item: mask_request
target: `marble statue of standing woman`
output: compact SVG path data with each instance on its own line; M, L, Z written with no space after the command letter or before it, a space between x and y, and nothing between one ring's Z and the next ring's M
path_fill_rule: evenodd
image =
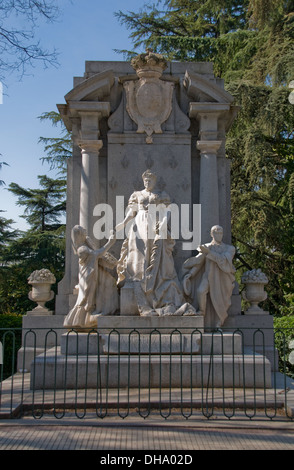
M195 309L186 302L174 265L173 250L175 244L168 226L170 198L166 192L155 189L156 181L156 175L147 169L142 175L144 189L135 192L130 196L124 221L116 227L117 233L129 223L129 230L122 246L120 258L117 265L118 281L120 285L129 281L133 286L140 316L161 315L195 315ZM160 215L155 211L161 207Z
M113 231L108 241L101 249L96 249L91 239L87 235L86 230L77 224L72 230L72 239L74 252L78 255L79 261L79 269L78 296L75 305L65 318L64 322L64 326L68 328L75 328L80 329L97 327L97 316L113 314L118 308L118 294L116 284L116 280L106 268L114 268L114 258L106 253L116 241Z

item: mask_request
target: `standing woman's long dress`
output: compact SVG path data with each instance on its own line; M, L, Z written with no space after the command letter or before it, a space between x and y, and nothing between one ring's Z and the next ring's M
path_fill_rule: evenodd
M185 302L181 286L178 279L174 264L173 254L172 254L175 242L171 237L169 231L167 231L167 236L163 239L158 232L156 222L149 209L151 204L157 205L162 204L168 206L170 202L169 196L164 192L150 192L143 190L134 192L129 199L128 207L136 214L130 225L129 232L122 246L121 253L117 268L119 283L130 280L134 282L136 296L139 310L144 308L159 309L169 306L180 307ZM153 227L153 238L150 238L150 228Z

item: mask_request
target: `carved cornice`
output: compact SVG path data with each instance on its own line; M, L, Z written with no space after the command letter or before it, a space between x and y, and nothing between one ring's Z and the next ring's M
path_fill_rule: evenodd
M78 117L78 111L98 112L101 113L101 117L106 117L110 115L110 103L102 101L99 101L110 95L111 89L115 81L114 73L110 70L94 75L89 78L84 80L76 86L68 93L65 96L66 104L58 104L57 107L68 131L72 131L72 118Z
M186 71L183 83L187 91L188 96L195 99L195 101L199 101L199 94L207 97L206 101L221 103L226 103L231 104L234 99L231 95L213 81L206 78L199 74Z
M218 151L222 144L222 141L218 140L199 140L201 141L197 141L197 147L199 151L200 149L201 154L216 155L217 151Z
M58 110L68 131L72 131L73 125L73 120L77 118L80 119L84 113L84 115L88 114L97 115L98 121L104 117L108 117L110 114L110 102L85 101L71 101L67 103L69 104L57 105Z
M191 102L189 106L189 114L190 118L200 118L201 116L214 114L217 116L221 115L226 112L230 110L230 105L227 103L205 102Z
M78 143L78 144L82 151L82 154L94 154L98 155L100 153L99 152L103 146L103 144L102 140L80 140Z
M71 117L81 116L81 113L91 113L95 114L95 112L100 120L103 117L108 117L110 114L110 103L108 102L77 101L70 101L68 105L69 107L69 113Z
M114 73L110 70L109 70L94 75L73 88L70 92L65 95L66 102L72 101L97 100L102 100L104 97L109 96L111 88L114 83Z
M228 103L206 102L191 102L189 106L189 117L192 119L196 119L200 122L207 117L217 120L215 122L220 118L224 122L226 133L229 130L240 109L240 107L232 105Z

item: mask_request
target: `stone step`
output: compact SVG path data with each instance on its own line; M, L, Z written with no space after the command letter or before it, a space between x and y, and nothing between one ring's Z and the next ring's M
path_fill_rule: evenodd
M229 354L242 354L242 339L240 334L224 333L204 333L194 332L190 334L181 333L176 330L170 334L166 334L156 330L148 334L137 331L133 331L127 334L114 330L110 334L88 333L78 333L72 332L62 335L61 340L61 354L72 356L73 355L88 355L107 354L210 354L216 355Z
M134 315L130 316L114 315L104 316L102 315L97 317L97 327L99 331L106 333L115 329L119 329L122 332L127 333L136 329L137 329L141 332L149 333L157 328L162 333L169 333L178 330L184 332L197 330L202 331L204 330L204 318L202 315L192 316L144 316Z
M271 388L271 364L264 356L248 354L240 355L155 355L111 355L89 356L83 355L65 356L54 348L35 358L31 368L31 389L70 389L75 388L79 389L92 388L142 388L158 388L225 387L244 387Z

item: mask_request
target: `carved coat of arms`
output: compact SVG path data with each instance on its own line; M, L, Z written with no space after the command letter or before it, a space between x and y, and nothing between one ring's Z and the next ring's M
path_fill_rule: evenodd
M129 80L124 83L127 101L126 107L131 119L138 125L137 133L147 133L146 143L152 143L152 133L158 134L163 132L161 126L168 118L172 110L172 99L174 84L160 79L164 70L167 66L166 60L160 55L149 52L138 56L131 62L140 80Z

